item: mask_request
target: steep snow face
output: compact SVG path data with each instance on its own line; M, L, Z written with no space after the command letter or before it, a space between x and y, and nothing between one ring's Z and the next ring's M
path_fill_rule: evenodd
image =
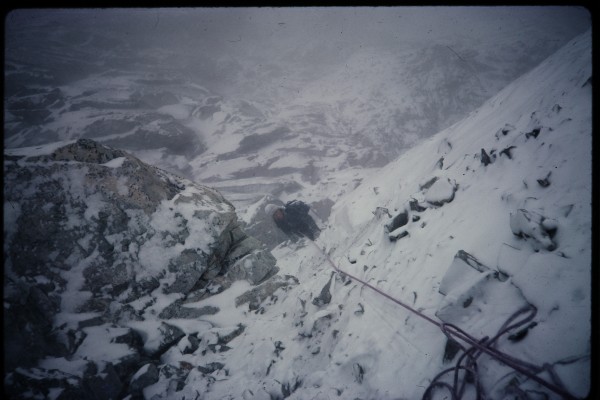
M221 352L186 353L174 350L162 359L165 363L213 364L224 365L218 372L190 372L180 392L171 389L166 374L143 391L146 396L186 398L198 392L206 399L320 398L420 398L437 373L453 365L460 356L440 329L344 275L333 271L330 260L343 270L375 286L437 321L452 323L477 338L495 335L510 317L521 309L537 310L532 320L502 336L495 345L499 350L537 366L549 364L567 392L584 397L590 388L591 136L591 38L589 33L577 38L532 71L504 89L468 117L417 146L377 172L334 206L328 226L314 245L309 242L277 246L274 251L282 273L295 276L301 284L277 291L254 306L232 300L245 288L234 288L197 304L221 308L221 313L204 317L216 325L241 321L247 328ZM491 398L543 392L552 400L560 396L485 355L477 360L481 389ZM467 383L466 399L474 396L474 388ZM539 377L553 384L550 373L544 372ZM448 395L438 388L436 395Z
M591 68L590 33L574 40L538 67L503 90L467 118L412 149L397 160L379 171L333 208L330 227L321 237L342 267L432 315L445 299L437 291L459 249L472 254L483 264L508 275L511 284L519 289L525 299L537 308L536 325L522 342L502 344L505 350L539 365L545 363L555 364L565 385L577 396L583 396L589 387L591 226ZM408 235L392 243L383 228L386 217L374 212L379 207L386 208L392 216L408 212L408 223L401 227ZM476 335L489 334L477 327L497 318L496 312L505 305L491 303L482 317L469 320L465 315L461 327ZM437 339L422 340L416 335L411 342L441 352ZM490 384L508 369L486 367L486 383ZM506 283L506 297L501 300L518 308L520 299L510 294ZM402 331L428 329L415 322L404 327ZM422 370L442 368L435 356L432 364ZM413 366L413 371L428 358L423 354ZM386 307L383 300L377 300L377 307ZM396 389L401 393L408 389L401 385ZM560 363L573 357L566 366Z

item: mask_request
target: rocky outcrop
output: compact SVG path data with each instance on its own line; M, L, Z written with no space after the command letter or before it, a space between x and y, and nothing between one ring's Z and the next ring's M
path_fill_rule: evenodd
M142 387L158 379L158 368L148 360L155 360L186 335L179 327L161 321L176 318L190 319L219 312L217 307L184 307L187 297L202 291L209 297L212 293L208 288L217 279L222 287L229 287L234 280L246 280L255 286L277 273L276 260L259 241L247 235L239 225L234 207L217 191L181 178L146 164L126 152L101 145L88 138L60 146L10 150L5 157L5 266L4 303L5 349L9 349L5 362L8 392L19 397L27 379L38 379L40 394L52 389L82 394L93 385L104 385L102 379L111 379L116 382L110 395L139 394ZM41 359L62 360L55 369L66 373L82 360L92 360L96 368L79 377L88 387L73 386L73 381L52 378L53 372L39 365ZM151 373L133 376L143 365L152 365ZM101 350L91 346L103 337L107 349ZM38 378L23 372L34 367ZM135 382L130 391L127 382Z

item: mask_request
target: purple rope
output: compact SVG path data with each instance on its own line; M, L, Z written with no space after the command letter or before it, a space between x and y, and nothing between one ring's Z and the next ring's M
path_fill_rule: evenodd
M428 400L436 387L440 387L449 390L453 400L461 399L466 385L466 381L469 377L475 380L476 399L483 399L477 371L477 360L481 354L485 353L557 394L566 399L578 400L572 395L566 391L550 365L546 364L541 368L501 352L494 347L499 338L509 331L522 326L533 320L538 311L533 305L527 305L510 316L497 333L492 339L485 338L478 340L453 324L439 322L404 303L365 281L350 274L338 268L331 259L314 241L310 241L325 257L334 270L358 282L431 323L439 328L450 339L459 339L471 345L468 349L456 341L463 352L456 365L441 372L434 378L424 393L422 399ZM454 372L454 386L440 380L448 372ZM554 383L548 382L536 375L544 370L548 371ZM461 370L465 372L459 388L459 376ZM521 320L516 320L519 316L526 313L530 313ZM466 358L466 366L461 365Z

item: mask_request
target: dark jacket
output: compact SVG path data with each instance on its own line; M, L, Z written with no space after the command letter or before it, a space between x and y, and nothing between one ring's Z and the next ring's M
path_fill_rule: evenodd
M316 223L308 213L310 208L307 204L297 200L294 200L287 203L284 208L284 218L281 220L275 220L278 227L283 231L290 236L307 236L310 240L314 240L319 236L320 230Z

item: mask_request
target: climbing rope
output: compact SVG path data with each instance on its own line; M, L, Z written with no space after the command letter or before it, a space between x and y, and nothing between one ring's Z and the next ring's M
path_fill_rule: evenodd
M314 241L309 240L326 259L335 271L371 289L382 296L401 306L439 328L449 340L453 340L463 352L454 366L441 372L433 379L423 395L422 400L430 400L435 388L442 388L449 391L453 400L460 400L464 393L467 383L472 383L475 387L477 400L484 399L483 391L479 381L477 361L480 355L484 353L488 355L566 399L578 399L566 390L558 377L554 372L551 365L545 364L541 367L518 359L500 351L494 347L500 337L510 331L523 326L533 320L538 310L532 305L528 305L519 310L509 317L499 330L497 334L491 338L485 337L479 340L453 324L440 322L415 309L367 282L340 269L323 250ZM453 385L441 380L444 375L454 372ZM537 375L544 370L548 372L553 382L548 382ZM456 338L471 346L466 348Z

